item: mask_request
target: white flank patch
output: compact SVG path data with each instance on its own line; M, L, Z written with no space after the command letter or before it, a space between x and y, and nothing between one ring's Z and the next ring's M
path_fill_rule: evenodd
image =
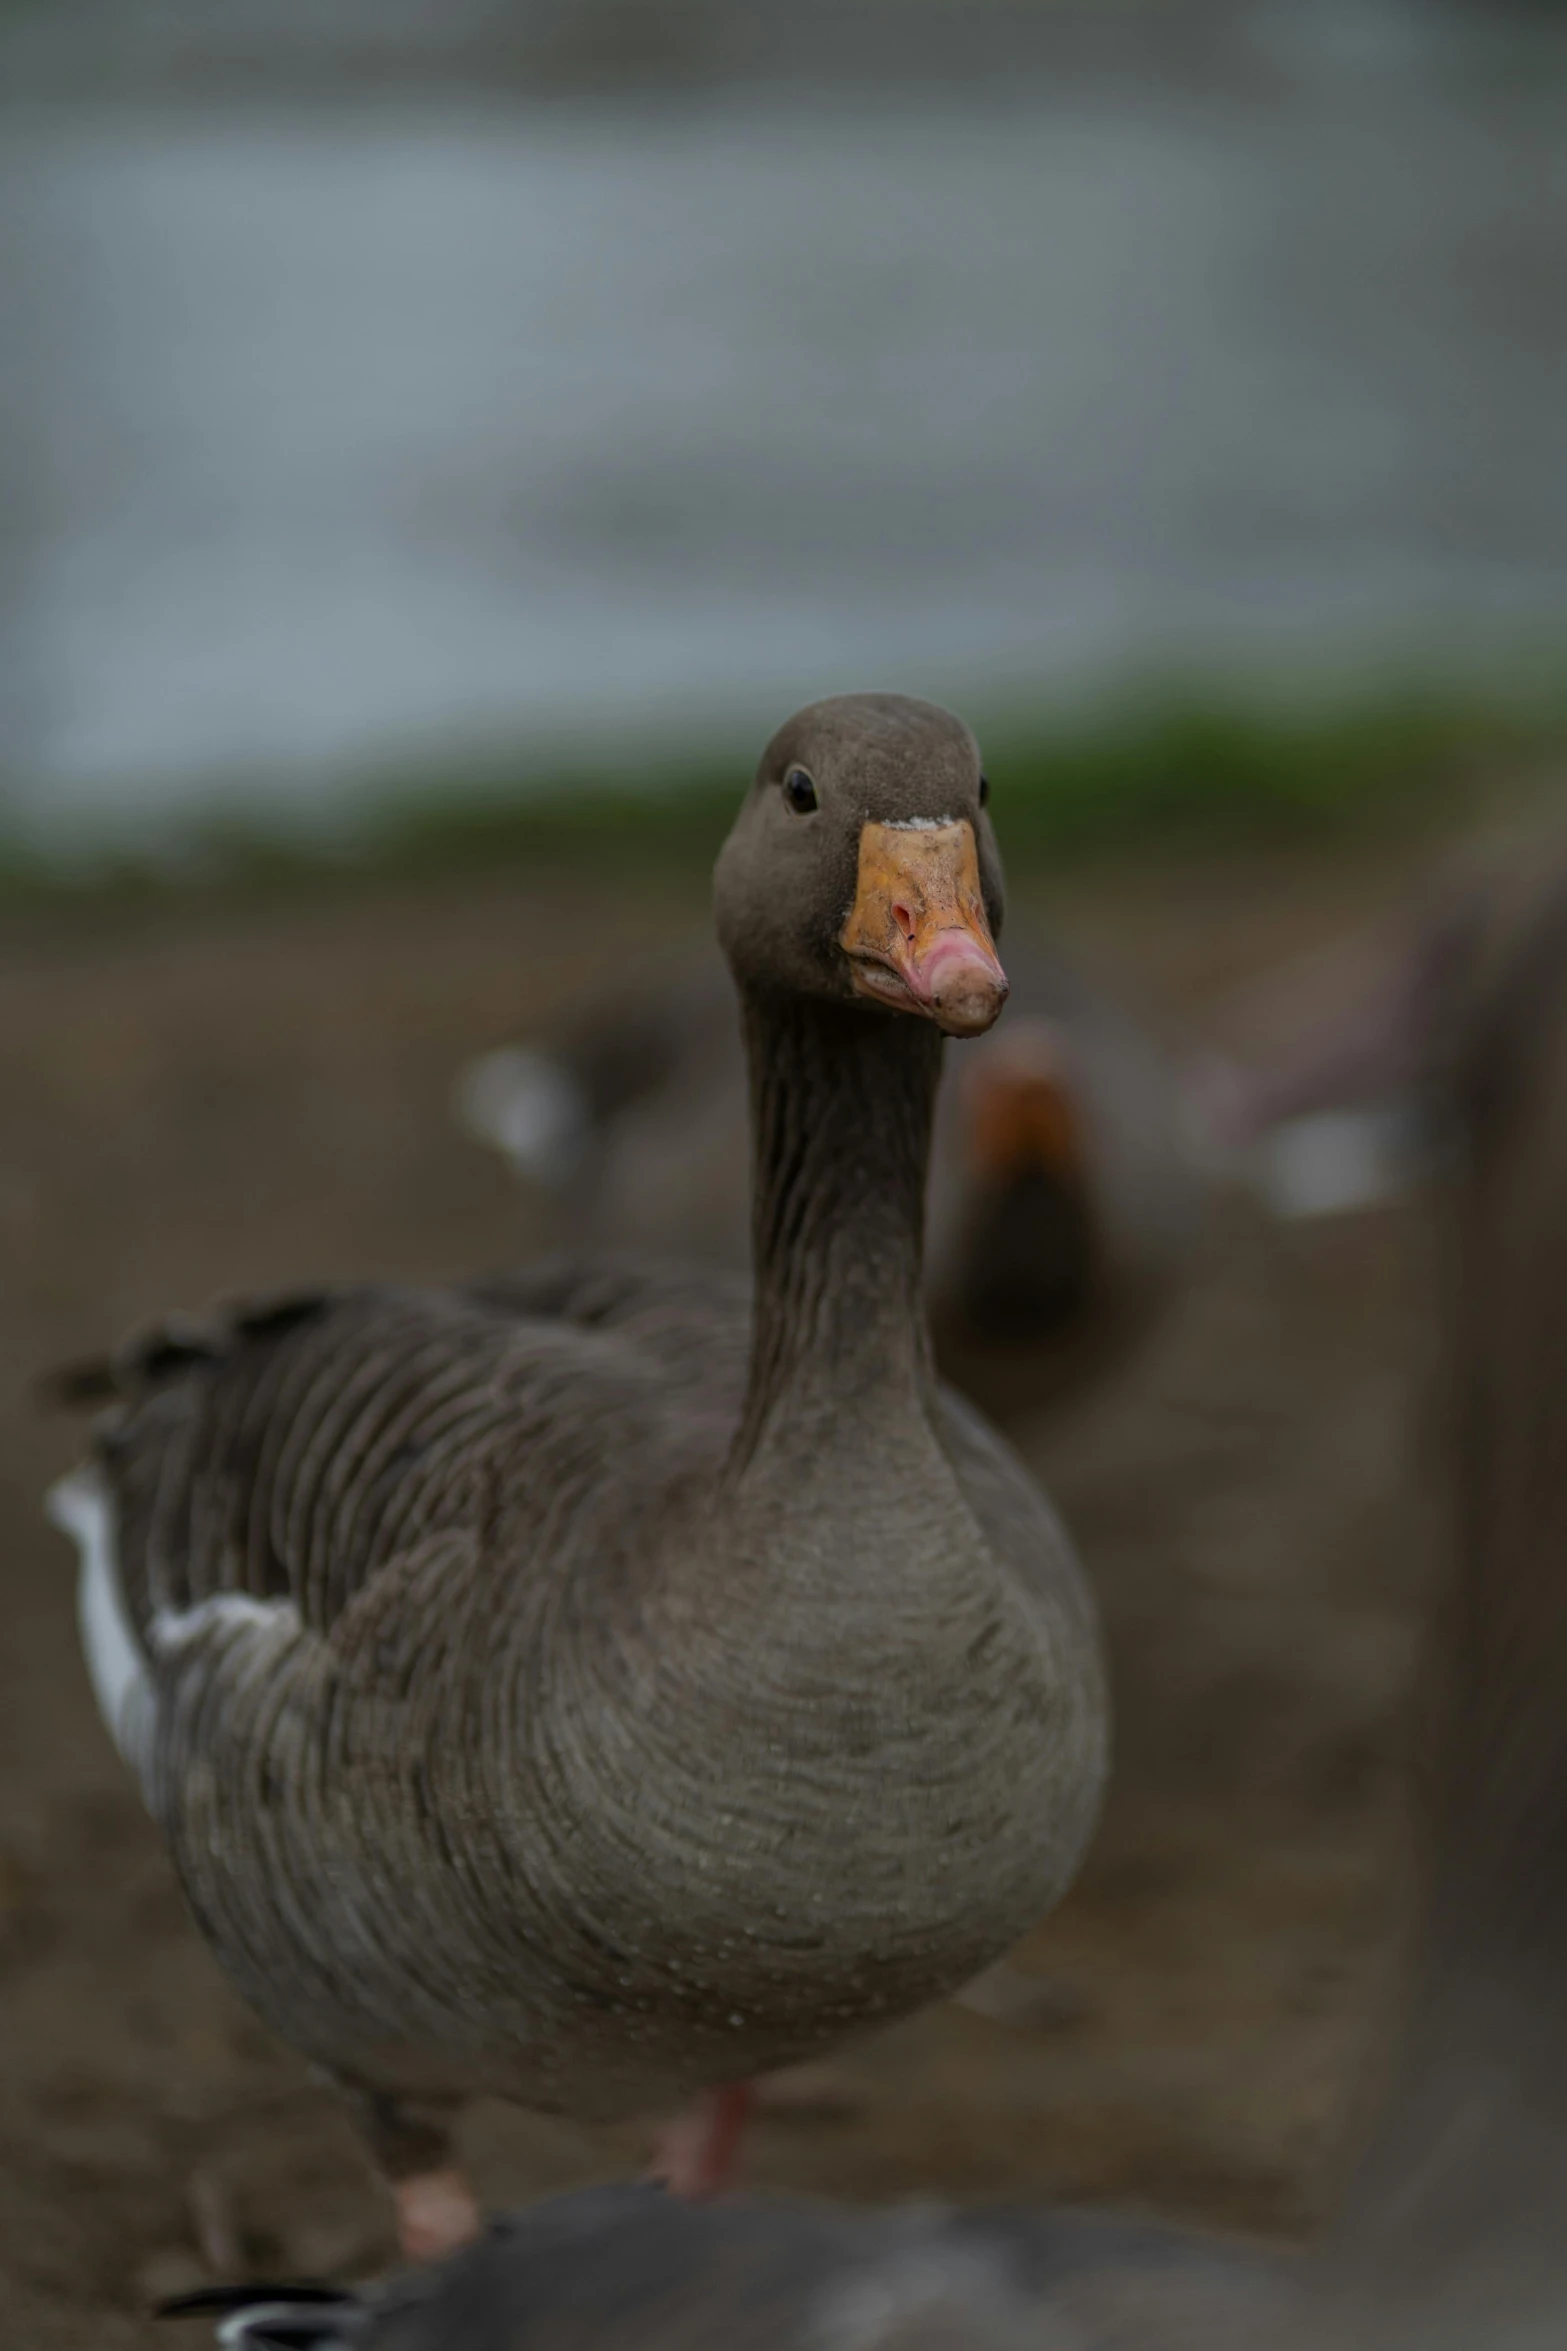
M149 1656L130 1619L120 1579L113 1508L101 1476L91 1465L83 1465L59 1481L46 1495L46 1514L78 1544L80 1559L77 1599L81 1646L100 1714L123 1759L146 1781L156 1726L157 1700ZM169 1657L205 1635L294 1638L302 1623L292 1600L260 1600L240 1593L219 1593L182 1610L160 1609L148 1628L148 1646L160 1656Z
M247 1594L226 1592L210 1596L185 1609L156 1611L149 1628L152 1644L161 1655L171 1655L208 1633L271 1632L293 1637L301 1630L301 1617L292 1599L259 1600Z
M56 1483L46 1495L46 1511L52 1522L77 1542L80 1558L77 1598L79 1630L84 1657L100 1714L122 1757L140 1774L145 1771L156 1717L156 1702L147 1660L126 1609L119 1574L113 1512L101 1478L91 1466L83 1465Z

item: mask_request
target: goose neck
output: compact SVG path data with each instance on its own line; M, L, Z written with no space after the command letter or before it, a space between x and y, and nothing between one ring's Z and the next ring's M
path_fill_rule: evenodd
M741 1467L783 1428L805 1424L851 1442L867 1418L892 1412L927 1417L935 1392L923 1298L922 1253L925 1183L942 1039L927 1024L846 1005L743 990L742 1007L751 1101L755 1315L748 1394L735 1449Z

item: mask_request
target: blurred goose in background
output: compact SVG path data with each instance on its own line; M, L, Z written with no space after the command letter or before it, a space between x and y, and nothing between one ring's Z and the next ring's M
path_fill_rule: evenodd
M452 2264L357 2296L318 2288L287 2308L260 2288L196 2297L185 2309L222 2309L227 2344L425 2351L690 2351L743 2342L750 2351L1184 2351L1552 2351L1567 2338L1567 1512L1567 855L1495 892L1472 894L1444 927L1441 957L1425 959L1419 1058L1430 1125L1448 1137L1439 1462L1445 1531L1433 1580L1423 1718L1430 1744L1422 1920L1402 2029L1377 2062L1384 2102L1338 2218L1315 2251L1289 2262L1199 2236L1061 2212L855 2214L784 2204L681 2209L645 2190L598 2190L554 2200L504 2223Z
M1284 1218L1327 1217L1396 1200L1444 1173L1451 1136L1437 1112L1454 1011L1475 939L1508 937L1525 924L1537 892L1549 889L1557 859L1534 825L1462 847L1423 880L1402 912L1366 930L1334 941L1277 971L1228 1008L1232 1051L1223 1068L1222 1107L1232 1156L1276 1214Z
M933 1138L926 1250L929 1309L942 1372L992 1412L1020 1410L1074 1391L1122 1359L1150 1329L1191 1271L1222 1143L1212 1114L1216 1065L1174 1055L1063 955L1008 938L1010 1001L999 1029L967 1052L940 1092ZM553 1043L497 1049L463 1071L454 1097L460 1122L547 1199L567 1244L634 1248L746 1267L749 1257L745 1065L732 991L720 959L710 951L669 961L580 1008Z
M1106 1706L1094 1612L1066 1536L1015 1456L933 1376L920 1280L923 1189L943 1037L983 1033L1007 993L994 945L1002 883L972 735L947 712L896 696L848 696L802 711L770 743L717 867L714 905L746 1025L754 1146L755 1294L727 1275L562 1262L445 1291L371 1286L310 1293L163 1326L75 1384L114 1397L88 1465L55 1490L54 1513L82 1547L81 1630L101 1710L167 1839L197 1923L259 2014L346 2090L396 2195L405 2251L433 2252L472 2236L478 2217L450 2145L452 2110L478 2092L588 2118L638 2113L702 2094L664 2149L667 2175L694 2193L722 2180L750 2080L960 1987L1046 1913L1075 1872L1096 1815L1105 1770Z

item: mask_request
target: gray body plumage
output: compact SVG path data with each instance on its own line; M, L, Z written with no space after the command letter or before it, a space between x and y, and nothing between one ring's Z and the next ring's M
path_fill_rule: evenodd
M947 1396L926 1463L865 1445L846 1504L834 1447L754 1495L722 1477L743 1390L749 1319L743 1286L608 1268L543 1270L463 1292L352 1291L236 1316L126 1364L133 1397L98 1448L125 1607L144 1655L151 1719L137 1762L196 1916L229 1971L276 2029L346 2080L374 2091L441 2099L483 2089L578 2113L617 2113L781 2062L960 1984L1049 1906L1077 1863L1101 1773L1092 1626L1064 1540L1026 1473L969 1409ZM925 1556L908 1549L913 1474Z

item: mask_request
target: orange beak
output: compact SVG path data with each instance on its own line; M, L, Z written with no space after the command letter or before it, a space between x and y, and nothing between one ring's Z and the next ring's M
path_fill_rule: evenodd
M1007 998L1008 982L996 954L982 900L974 835L967 819L936 825L901 825L867 822L861 830L855 899L838 941L851 962L855 991L891 1008L927 1017L949 1034L970 1037L991 1027Z

